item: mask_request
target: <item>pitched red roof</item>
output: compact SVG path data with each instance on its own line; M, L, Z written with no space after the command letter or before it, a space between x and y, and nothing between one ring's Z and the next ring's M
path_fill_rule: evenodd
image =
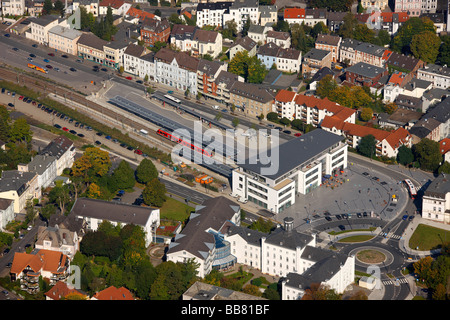
M277 101L284 102L292 102L296 94L295 92L286 90L287 89L281 89L277 94L275 97L276 102Z
M143 20L146 18L155 18L155 15L149 12L148 12L134 8L135 7L130 7L126 14L129 16L130 16Z
M305 18L305 9L299 8L286 8L284 11L284 19L292 19Z
M439 142L440 144L440 151L442 155L446 154L449 150L450 152L450 138L445 138Z
M121 7L125 2L121 0L102 0L99 4L99 6L109 7L117 9Z
M135 300L132 295L130 291L124 287L119 288L113 287L115 286L111 286L99 292L94 295L94 298L98 300Z
M87 299L88 297L87 295L79 290L72 287L69 287L65 282L59 281L50 289L50 290L45 293L46 296L54 300L59 300L66 297L70 294L71 295L77 295L79 296Z
M63 273L66 268L66 262L68 257L60 252L56 251L40 249L36 254L19 253L15 253L13 261L10 272L16 274L21 273L24 269L28 267L36 273L38 273L42 270L54 273Z

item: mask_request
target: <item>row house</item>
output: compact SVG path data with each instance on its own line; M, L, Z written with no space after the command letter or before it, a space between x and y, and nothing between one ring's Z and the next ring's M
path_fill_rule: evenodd
M299 72L301 68L301 60L302 58L301 51L295 49L287 48L281 48L274 43L270 42L258 48L257 56L263 63L267 69L271 69L275 65L277 70L287 72Z
M170 25L168 20L164 19L160 20L151 18L145 18L142 23L140 31L141 40L145 43L146 46L153 46L157 42L168 42L170 35Z
M41 189L38 185L38 176L36 172L24 172L17 170L9 170L1 172L0 185L0 198L12 200L14 203L14 212L15 214L23 212L26 207L27 201L34 199L41 199Z
M417 70L417 79L425 80L433 82L434 88L445 89L450 88L450 68L446 66L437 65L433 64L429 64Z
M326 67L331 69L332 59L332 55L331 51L329 51L313 48L303 57L302 68L302 74L307 77L313 75L323 68Z
M176 52L167 48L163 48L155 54L156 73L155 80L158 82L172 87L183 92L189 91L190 95L197 96L197 72L199 61L199 59L191 56L184 52Z
M207 97L213 98L218 97L218 87L216 81L219 75L223 71L227 71L227 64L221 62L205 60L206 59L200 59L198 64L197 75L197 84L198 92Z
M46 154L52 156L56 158L56 173L58 176L61 175L66 168L71 168L75 159L76 149L73 141L66 137L61 135L54 139L45 147L41 150L40 154Z
M376 66L380 67L384 67L386 62L390 56L392 52L386 48L368 43L363 42L352 39L343 39L340 45L339 52L339 62L348 64L349 65L353 65L359 62L364 62Z
M376 156L396 157L398 153L399 148L404 145L408 147L412 147L412 138L410 133L402 127L392 131L387 131L343 121L334 116L326 116L321 124L321 128L327 131L344 136L349 147L356 149L358 146L362 138L368 135L374 136L376 143Z
M25 33L27 39L30 39L43 45L48 46L49 44L49 37L48 33L50 29L54 27L59 25L67 28L67 21L55 15L45 15L38 18L29 18L30 24L29 23L30 28L29 31Z
M420 59L415 58L415 57L402 54L396 52L392 52L384 65L388 68L389 73L392 73L396 71L403 73L405 76L405 81L408 82L415 78L419 69L425 67L426 63Z
M259 20L259 25L264 26L271 26L277 23L278 21L278 9L276 5L269 5L265 6L259 6L259 11L260 15Z
M67 255L57 251L47 250L42 249L35 253L30 254L18 252L15 253L10 272L11 281L20 281L21 288L31 294L39 293L39 279L40 277L48 279L51 285L55 284L59 281L65 281L69 275L69 267L70 261Z
M197 12L196 14L197 18L196 23L197 27L201 28L205 26L215 26L219 27L224 28L225 26L223 19L224 14L229 11L229 9L233 2L209 2L207 3L199 3L196 8Z
M242 37L235 40L234 43L230 48L229 53L229 59L232 60L236 54L238 52L243 51L247 51L250 58L256 55L257 51L257 42L248 36L244 36L246 37Z
M234 74L227 71L222 70L216 77L206 81L211 82L211 86L203 86L203 90L200 86L198 90L201 94L208 97L208 98L213 99L221 103L228 105L230 104L230 91L233 86L236 82L244 83L244 78L240 76Z
M223 18L223 25L226 25L227 21L232 21L236 22L237 26L237 31L240 32L242 31L245 24L249 21L254 24L259 24L259 0L236 0L232 2L232 3L227 12L224 13Z
M272 111L272 106L274 98L270 92L266 89L254 84L242 82L235 82L230 90L230 96L229 103L235 106L248 115L252 117L258 117L261 115L268 116L266 115Z
M77 43L78 50L78 56L83 59L89 60L102 65L105 63L105 57L104 46L108 44L108 42L98 37L91 33L85 33L80 36Z
M389 75L387 69L362 62L360 62L346 69L345 78L348 83L355 85L366 86L371 87L377 84L383 76Z
M327 34L319 34L317 37L315 44L315 48L317 49L324 50L331 52L331 60L334 64L335 63L339 61L339 50L342 39L341 37Z
M395 4L394 9L395 12L406 12L412 17L419 17L422 12L422 2L425 0L395 0Z
M222 53L222 34L216 31L204 30L194 26L180 25L174 25L170 34L170 43L178 49L184 52L188 52L194 56L210 55L213 59L217 57Z
M268 31L267 33L266 42L271 42L275 43L278 46L282 48L290 48L291 44L291 37L289 33L290 32L272 31Z
M99 3L99 15L103 16L107 14L108 8L111 8L113 16L114 15L116 15L125 16L128 11L131 7L131 3L128 3L122 0L101 0Z
M278 113L280 119L285 117L291 121L297 119L301 120L305 123L318 127L326 116L334 116L341 120L346 122L355 123L356 117L356 110L342 106L325 98L326 99L321 99L314 96L309 96L298 94L294 92L283 89L277 93L274 100L273 111Z
M388 0L361 0L361 4L364 9L380 10L384 10L388 5Z
M37 183L38 188L43 189L47 188L56 179L57 175L56 157L45 154L38 154L27 164L18 164L18 172L33 172L37 174L38 178L38 185Z
M130 44L126 49L123 56L124 58L123 66L124 68L124 72L132 74L138 76L139 74L139 68L141 57L146 54L148 50L143 46L138 45L134 44Z
M267 42L267 35L269 31L273 31L273 30L272 26L251 24L247 33L247 36L251 38L252 40L261 45L266 43Z
M130 7L126 13L125 16L126 20L132 23L137 24L141 21L145 20L147 18L161 20L161 18L152 13L141 10L134 7Z
M67 53L76 56L77 54L77 43L82 34L80 31L66 27L61 26L57 25L53 27L48 31L48 46L60 52Z
M419 142L423 139L429 139L438 142L441 140L441 131L440 133L441 126L441 122L435 119L431 118L425 116L418 120L409 130L412 137L412 144L415 144Z

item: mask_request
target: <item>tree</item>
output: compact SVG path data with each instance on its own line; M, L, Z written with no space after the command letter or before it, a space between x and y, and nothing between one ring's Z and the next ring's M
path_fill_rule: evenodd
M302 24L301 25L296 23L292 26L291 27L291 37L292 47L300 51L304 54L308 52L313 46L314 48L314 38L308 36L305 30L306 25Z
M358 20L356 18L353 14L349 12L345 15L343 24L340 27L337 34L343 38L353 38L354 29L355 29L358 24Z
M391 48L395 51L403 53L408 54L412 53L410 47L412 40L414 35L419 34L425 31L430 31L435 33L435 27L432 21L426 17L422 18L416 17L410 17L399 29L396 35L393 39Z
M127 161L123 160L119 163L119 165L114 171L112 175L113 184L115 188L114 189L114 190L121 189L127 189L132 188L135 184L136 180L135 179L135 173L133 169L132 169Z
M146 184L152 180L158 177L158 172L155 166L152 161L146 158L144 158L140 163L136 169L135 173L136 179L139 183L144 184Z
M309 288L306 289L304 294L302 298L302 300L340 300L340 295L337 294L334 289L330 289L328 286L322 285L319 283L312 283Z
M29 125L26 120L25 118L17 118L19 119L15 120L10 130L10 141L15 142L26 142L27 144L31 143L32 136L32 132Z
M76 160L74 162L72 166L72 174L74 177L78 177L82 178L85 183L88 184L97 178L103 176L108 173L111 166L111 162L109 157L109 153L98 148L94 147L87 148L82 156Z
M243 77L247 81L251 83L262 83L267 73L265 66L256 56L250 58L247 51L238 51L230 62L228 67L228 71L235 74Z
M236 128L239 124L239 118L235 118L237 117L233 118L232 123L233 127L235 127Z
M154 178L148 183L147 184L142 193L143 197L143 200L146 205L158 207L162 207L163 204L166 200L166 189L165 185L156 178Z
M223 38L227 38L234 41L237 35L237 24L235 20L229 20L225 23L225 27L222 31Z
M321 79L318 84L316 90L316 94L321 98L329 97L330 93L334 91L337 87L337 83L333 76L331 75L327 75Z
M444 35L446 36L441 36L442 43L439 49L439 54L437 59L440 65L445 65L450 66L450 35Z
M274 112L269 112L266 117L268 121L274 122L278 122L279 118L278 120L278 113Z
M403 145L399 147L397 156L397 160L400 164L405 165L411 164L414 160L414 155L411 149L411 148L408 147L404 145Z
M387 114L392 114L396 111L398 107L397 106L394 102L390 102L384 105L384 112L389 113Z
M361 139L357 147L357 151L361 154L367 157L371 157L375 155L376 153L376 141L374 136L370 134L361 138Z
M438 169L438 174L444 173L445 174L450 174L450 163L446 161L444 161L444 162Z
M422 32L422 33L414 35L411 42L410 47L411 51L416 58L424 61L428 63L435 63L439 53L439 49L441 44L441 41L438 35L437 36L435 32L427 31Z
M56 11L61 15L59 16L64 17L65 10L65 6L61 0L56 0L54 4L54 11Z
M391 41L391 37L387 31L383 29L382 29L380 30L379 30L377 38L378 38L381 46L383 46L388 45Z
M49 201L52 203L56 203L59 208L61 212L61 215L64 215L66 206L70 203L71 200L70 185L64 184L58 182L54 188L49 192Z
M43 16L44 15L49 15L53 9L53 4L51 0L45 0L44 3L42 11Z
M362 109L360 116L363 121L368 121L372 118L373 114L373 112L371 108L367 107Z
M366 24L359 24L355 26L353 33L353 39L365 42L372 43L374 42L375 36L375 32L374 30L369 28Z
M437 170L440 165L442 161L442 156L439 149L439 142L434 141L427 138L424 138L418 143L413 146L413 152L420 165L420 168L424 170L433 171Z

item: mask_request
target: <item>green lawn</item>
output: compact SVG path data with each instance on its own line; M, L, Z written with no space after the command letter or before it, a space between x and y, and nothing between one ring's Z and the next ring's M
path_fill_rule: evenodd
M415 249L418 247L420 251L435 249L440 247L443 242L450 242L450 231L448 231L441 229L422 224L419 224L411 237L409 242L409 246L411 249Z
M196 210L194 208L189 206L184 203L168 197L164 204L160 209L160 219L167 219L179 221L184 222L189 216L191 212Z

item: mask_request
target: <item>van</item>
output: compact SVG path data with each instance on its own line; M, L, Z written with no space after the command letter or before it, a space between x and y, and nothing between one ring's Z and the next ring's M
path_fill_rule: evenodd
M214 105L213 107L215 110L219 110L219 106L218 105Z

